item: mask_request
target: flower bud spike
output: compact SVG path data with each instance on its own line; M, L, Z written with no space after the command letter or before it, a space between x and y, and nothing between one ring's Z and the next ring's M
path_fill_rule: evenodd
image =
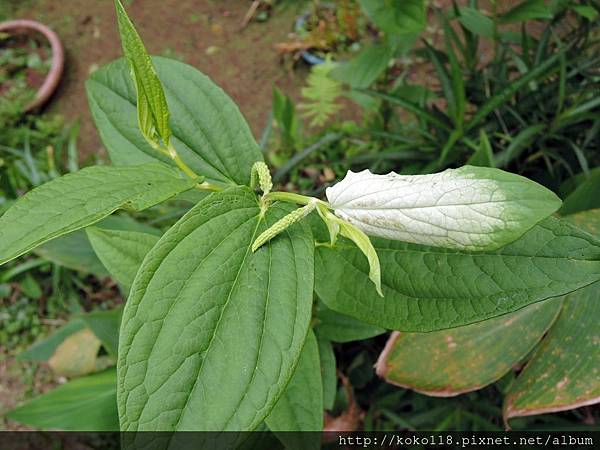
M251 171L251 175L250 186L253 190L256 186L256 182L258 181L259 186L265 196L269 194L273 186L270 172L268 167L263 161L258 161L253 164Z
M265 231L259 235L252 245L252 252L254 252L263 245L292 225L305 217L313 211L316 207L317 201L315 201L290 213L278 221Z

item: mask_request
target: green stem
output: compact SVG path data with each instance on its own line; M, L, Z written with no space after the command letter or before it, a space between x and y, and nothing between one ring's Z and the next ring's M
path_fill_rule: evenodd
M295 203L303 205L307 205L311 203L315 200L317 200L317 203L325 206L330 209L329 203L312 197L293 193L285 192L272 192L264 196L265 201L282 201L291 203Z
M161 148L161 151L169 156L176 164L178 168L182 171L189 177L194 179L203 178L197 174L181 159L173 145L169 142L168 146L165 148ZM214 184L206 182L203 182L196 185L196 188L200 190L207 190L216 192L224 190L222 188Z

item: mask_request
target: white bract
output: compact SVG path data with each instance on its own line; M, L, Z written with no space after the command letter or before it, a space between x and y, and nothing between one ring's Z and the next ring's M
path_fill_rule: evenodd
M561 201L555 194L538 184L523 177L496 169L468 166L457 169L449 169L437 174L408 176L391 173L384 175L373 174L368 170L356 173L349 171L344 179L326 190L327 198L336 215L354 225L369 235L420 244L457 249L474 250L493 250L513 241L542 219L553 213L560 207Z

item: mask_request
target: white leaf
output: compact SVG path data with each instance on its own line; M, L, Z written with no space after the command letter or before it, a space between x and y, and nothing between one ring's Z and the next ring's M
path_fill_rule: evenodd
M527 178L492 168L465 166L459 169L449 169L438 174L406 176L390 173L386 175L376 175L367 170L357 173L349 171L342 181L327 189L326 195L337 216L353 224L369 235L426 245L469 250L489 250L498 248L516 239L538 222L553 213L560 207L561 201L554 193Z

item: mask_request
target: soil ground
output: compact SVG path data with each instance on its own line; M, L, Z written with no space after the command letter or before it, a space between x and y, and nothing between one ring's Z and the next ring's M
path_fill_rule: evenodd
M278 85L289 94L297 94L304 77L283 68L273 44L287 40L297 10L292 7L276 12L267 22L252 22L242 30L241 23L252 2L239 0L130 0L125 3L150 53L180 59L206 73L236 101L249 122L254 133L258 138L265 126L271 106L273 85ZM103 154L102 146L91 119L84 87L85 80L93 70L121 56L122 52L117 31L113 2L106 0L8 0L15 2L17 8L13 18L28 18L44 22L58 33L65 47L67 57L64 77L48 108L50 112L60 113L70 120L82 120L78 147L82 155Z

